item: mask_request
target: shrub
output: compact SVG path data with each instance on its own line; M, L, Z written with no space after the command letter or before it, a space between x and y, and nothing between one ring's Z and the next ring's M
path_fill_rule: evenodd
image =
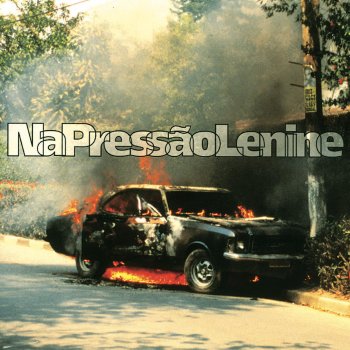
M343 218L339 220L328 221L324 229L316 237L309 240L307 248L307 261L308 273L312 280L317 281L323 289L345 295L350 293L350 218Z
M47 218L47 211L41 210L39 215L33 213L32 202L31 200L37 184L26 182L4 180L0 182L0 233L12 234L29 238L35 238L40 239L44 237Z

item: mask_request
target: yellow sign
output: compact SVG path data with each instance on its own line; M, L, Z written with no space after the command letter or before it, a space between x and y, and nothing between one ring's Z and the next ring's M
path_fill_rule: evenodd
M304 89L304 96L305 112L315 112L317 111L316 98L316 88L311 86L306 86Z
M309 65L305 65L304 68L304 96L305 112L317 112L316 93L316 81L313 68Z

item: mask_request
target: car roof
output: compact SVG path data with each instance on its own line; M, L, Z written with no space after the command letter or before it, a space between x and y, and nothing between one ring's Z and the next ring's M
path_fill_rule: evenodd
M127 185L116 186L113 190L107 192L101 197L99 202L99 206L102 206L108 200L119 192L129 189L145 189L158 190L162 190L166 192L186 191L191 192L197 192L220 193L230 193L229 189L210 187L206 187L184 186L177 186L163 185L141 184L129 184Z
M164 185L142 184L131 184L127 185L119 186L114 189L116 192L119 191L126 189L147 189L162 190L170 192L171 191L182 191L203 192L221 192L226 193L230 192L228 189L212 187L208 187L186 186Z

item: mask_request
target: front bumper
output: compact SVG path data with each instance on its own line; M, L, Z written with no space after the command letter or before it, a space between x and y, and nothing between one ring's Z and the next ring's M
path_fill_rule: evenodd
M271 262L269 261L294 260L301 260L305 257L303 255L299 255L277 254L260 255L254 254L241 254L237 253L225 252L224 255L225 258L230 260L237 261L264 261Z
M224 257L222 266L225 271L229 272L249 274L271 277L281 278L285 279L296 271L303 270L303 265L304 255L276 254L259 255L253 254L244 254L229 252L225 252L223 256Z

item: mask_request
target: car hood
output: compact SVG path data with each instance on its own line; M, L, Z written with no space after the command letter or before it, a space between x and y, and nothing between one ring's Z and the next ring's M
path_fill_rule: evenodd
M279 218L267 217L266 216L246 219L244 218L234 218L230 219L222 218L212 218L196 216L189 216L192 220L226 228L239 231L247 231L252 234L259 235L268 235L293 234L297 234L306 235L307 231L306 227L296 223L278 219Z

